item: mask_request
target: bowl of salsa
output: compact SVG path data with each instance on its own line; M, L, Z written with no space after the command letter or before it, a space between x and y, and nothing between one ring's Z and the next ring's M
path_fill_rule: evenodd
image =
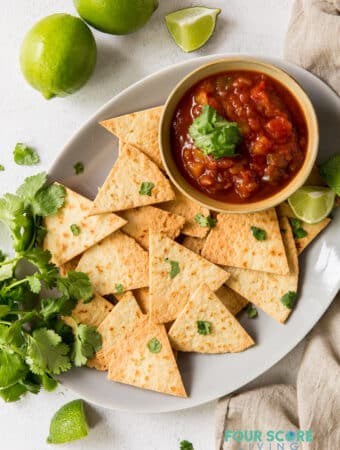
M160 124L159 136L162 160L168 175L177 188L193 200L214 211L242 213L259 211L277 205L285 200L305 182L313 167L317 155L319 138L317 118L312 103L300 85L287 73L275 66L249 58L228 57L202 66L185 77L172 91L165 105Z

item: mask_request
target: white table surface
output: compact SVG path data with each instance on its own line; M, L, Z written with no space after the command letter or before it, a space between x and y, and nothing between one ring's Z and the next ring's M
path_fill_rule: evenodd
M56 12L66 12L75 13L71 0L12 0L2 2L0 25L0 84L1 88L0 103L0 163L6 167L5 172L0 172L0 194L14 190L24 177L42 170L47 170L66 142L83 122L99 107L124 88L147 75L174 63L197 56L225 52L238 52L272 56L281 56L292 0L211 0L203 2L179 0L160 0L160 6L146 27L136 34L124 37L115 37L94 32L98 46L98 62L94 75L86 86L77 93L67 98L47 101L24 82L19 69L18 56L21 41L26 31L40 18ZM200 407L181 412L158 415L144 415L112 411L90 405L87 408L91 431L86 439L62 447L66 449L117 450L177 450L181 439L187 439L193 443L195 450L212 450L214 446L214 417L215 401ZM77 397L71 392L61 386L55 393L42 392L37 396L29 395L16 404L0 404L0 448L8 450L41 450L47 448L46 441L50 419L59 406ZM164 16L167 12L197 4L222 8L215 34L209 43L200 51L187 55L177 48L169 36L164 23ZM303 343L273 368L250 385L257 386L270 383L294 381L303 348ZM21 167L14 164L11 152L16 142L25 142L35 147L41 156L41 163L34 167Z

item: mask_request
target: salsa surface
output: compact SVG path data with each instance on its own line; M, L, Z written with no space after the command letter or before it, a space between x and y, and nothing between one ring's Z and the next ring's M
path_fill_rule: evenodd
M197 189L215 199L235 203L253 202L267 198L283 188L298 172L304 161L307 143L307 130L304 116L295 98L281 83L262 73L251 71L232 71L220 73L202 80L187 92L178 104L173 117L171 129L171 143L176 163L184 177ZM241 130L243 138L236 150L237 156L215 159L213 155L204 155L200 149L196 148L189 134L189 128L195 118L200 115L204 104L210 105L222 116L229 121L236 122Z

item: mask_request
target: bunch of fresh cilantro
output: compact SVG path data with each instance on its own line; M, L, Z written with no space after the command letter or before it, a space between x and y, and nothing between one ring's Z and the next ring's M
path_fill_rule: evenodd
M17 401L25 392L38 393L41 387L49 391L54 389L57 384L55 376L67 371L73 366L82 366L101 347L101 338L94 327L79 324L75 321L73 330L63 322L61 315L70 315L79 298L86 302L91 301L93 293L87 274L71 271L64 278L60 275L58 269L51 261L51 253L41 247L46 231L43 224L43 218L55 214L64 204L66 193L63 186L54 184L47 187L45 172L26 178L15 194L5 194L0 200L0 221L6 225L12 238L14 254L8 258L0 250L0 396L6 401Z

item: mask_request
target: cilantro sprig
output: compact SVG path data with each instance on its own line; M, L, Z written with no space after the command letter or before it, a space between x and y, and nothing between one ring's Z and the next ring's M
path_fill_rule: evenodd
M60 275L58 269L51 261L51 252L40 248L46 231L43 225L43 218L56 213L64 204L66 192L62 186L55 184L50 186L46 185L46 174L41 173L27 178L14 194L5 194L0 200L0 221L7 226L13 242L13 255L9 257L0 252L0 396L6 401L16 401L27 392L36 393L42 388L49 391L55 389L57 382L54 377L74 366L86 365L87 359L92 357L101 345L101 338L94 328L75 323L75 332L61 320L61 315L70 315L78 300L90 301L93 295L91 284L86 273L71 271L64 277ZM29 271L24 268L29 266Z
M25 165L29 166L32 165L39 163L40 159L38 154L35 150L23 143L17 143L14 149L13 154L15 163L19 165Z

